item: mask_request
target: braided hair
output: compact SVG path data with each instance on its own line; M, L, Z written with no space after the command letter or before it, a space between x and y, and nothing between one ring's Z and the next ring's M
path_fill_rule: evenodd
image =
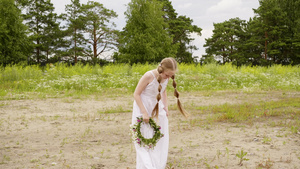
M166 58L162 60L157 69L159 76L158 75L157 80L159 83L158 92L159 92L156 98L157 98L157 102L152 112L152 117L156 117L157 119L159 112L158 114L159 108L159 102L161 98L161 88L162 90L161 81L162 79L161 74L166 70L178 71L177 70L177 63L175 59L173 58ZM186 117L190 116L189 115L189 113L184 110L181 103L179 99L179 93L177 90L177 85L175 79L175 75L174 75L171 77L173 81L174 93L174 95L177 99L177 104L178 108L182 114Z

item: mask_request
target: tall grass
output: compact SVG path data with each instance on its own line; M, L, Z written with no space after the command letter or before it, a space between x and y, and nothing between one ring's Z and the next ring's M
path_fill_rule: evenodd
M180 82L179 86L185 91L202 90L230 90L234 89L255 90L259 89L264 90L300 90L300 66L287 66L275 65L269 68L265 67L249 67L247 66L237 67L230 64L226 64L221 66L212 64L201 66L199 65L197 66L181 64L180 67L181 70L180 73L177 77L179 82Z
M52 67L48 66L41 68L37 66L24 66L14 65L1 68L0 77L0 97L5 98L18 94L34 93L35 94L46 94L49 96L54 96L58 93L69 94L99 94L104 92L117 93L132 93L142 75L149 70L157 68L154 64L136 64L131 66L127 64L112 64L102 67L98 66L84 65L78 64L74 66L68 66L64 64L57 64ZM237 67L230 64L220 65L210 64L206 65L184 64L179 64L179 71L176 76L176 80L181 91L225 90L287 90L300 91L300 70L299 66L287 66L275 65L271 67L246 67L248 66Z
M262 102L258 104L252 104L248 103L232 105L233 104L226 104L214 106L209 106L195 107L196 110L201 110L210 114L205 121L226 122L241 122L255 119L263 117L273 117L285 115L294 116L297 123L300 122L296 117L300 117L300 111L297 110L300 108L300 98L288 98L277 101ZM299 126L299 124L296 125Z

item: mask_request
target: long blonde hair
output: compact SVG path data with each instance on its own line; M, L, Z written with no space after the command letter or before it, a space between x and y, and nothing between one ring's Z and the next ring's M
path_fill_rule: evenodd
M157 96L157 103L152 112L152 117L156 117L157 119L159 112L158 114L159 108L159 102L161 98L161 93L160 93L162 88L161 84L162 76L161 78L161 73L162 73L166 70L177 71L177 63L175 59L170 57L168 58L163 59L157 68L157 70L159 74L158 78L157 76L157 80L159 83L158 92L159 92ZM177 90L177 85L175 79L175 75L174 75L171 77L173 81L174 93L174 95L177 99L177 104L178 108L182 114L183 115L186 117L190 116L189 115L189 113L184 110L181 103L179 99L179 93Z

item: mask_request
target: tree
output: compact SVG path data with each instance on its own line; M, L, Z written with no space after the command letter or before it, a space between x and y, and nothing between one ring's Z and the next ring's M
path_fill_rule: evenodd
M286 13L286 17L284 18L285 24L286 29L287 27L287 34L284 33L283 36L286 43L287 44L285 49L284 56L284 57L289 59L292 64L300 64L300 0L292 0L294 1L286 0L277 0L277 4L278 3L281 10L285 13Z
M52 11L49 15L49 20L46 24L44 31L45 38L42 39L43 47L43 51L45 51L47 61L52 54L56 53L57 49L58 47L59 49L58 42L62 37L61 36L61 31L59 25L59 24L57 21L58 17L56 13L52 13Z
M259 0L260 5L258 9L253 9L256 15L245 24L244 22L240 23L230 19L228 24L226 22L214 24L215 28L213 36L206 40L207 53L206 58L216 57L217 56L221 58L223 62L232 62L238 65L244 64L259 65L282 64L299 64L300 62L300 4L300 0L296 0L292 1L288 0Z
M24 16L24 18L29 29L30 33L30 39L35 42L34 43L34 52L33 58L38 62L36 63L40 63L41 59L45 59L48 54L49 56L49 49L51 45L53 36L55 36L56 33L52 31L58 27L58 25L56 22L56 14L54 13L54 9L53 5L50 0L30 0L26 1L21 1L27 10L28 11Z
M86 53L87 55L91 55L92 58L94 63L98 62L97 61L98 56L105 52L107 52L114 48L117 44L116 31L111 27L115 27L115 25L113 22L110 26L110 19L117 17L117 15L114 11L107 9L101 4L97 2L89 1L87 4L82 6L83 10L84 18L86 21L86 27L85 31L88 33L89 39L88 43L91 44L93 53L92 56L90 53Z
M129 4L127 10L125 14L127 19L126 25L121 34L119 41L119 50L120 54L114 56L114 59L119 62L125 62L134 63L157 62L161 61L164 57L174 57L176 53L176 46L172 45L172 39L167 31L168 25L164 20L163 15L164 17L165 13L162 9L163 5L156 0L148 1L150 0L132 0Z
M255 16L248 21L245 30L245 36L244 43L241 48L241 53L240 51L241 56L247 59L245 63L243 64L252 65L268 65L268 61L265 58L265 53L264 55L265 47L265 34L261 23L256 16Z
M66 6L66 10L67 14L65 14L66 19L67 23L67 29L66 33L69 38L70 45L69 43L70 48L66 54L70 57L74 59L74 63L77 63L78 57L79 56L84 56L84 53L86 53L87 47L86 48L87 41L84 35L84 33L86 22L83 12L82 7L82 3L81 5L80 0L71 0L71 4L67 5Z
M182 62L193 62L192 51L193 50L197 50L197 47L194 45L189 44L194 40L191 36L192 33L196 33L199 37L201 34L202 29L195 25L192 25L193 20L188 17L184 16L178 16L170 1L168 0L160 0L163 4L163 11L165 11L165 13L164 17L165 21L169 26L168 31L173 40L172 44L178 46L176 54L176 57L177 61Z
M30 43L27 36L26 37L26 32L27 28L26 27L22 22L23 20L21 16L21 11L16 7L15 2L14 0L0 0L0 65L1 65L5 66L9 64L13 64L21 62L26 61L28 54L29 56L30 47Z
M207 56L205 56L209 58L212 56L219 59L222 63L231 62L232 62L237 65L240 65L246 62L244 57L242 57L241 52L243 48L243 44L245 43L245 35L246 21L238 18L234 18L227 21L226 21L222 23L215 23L214 26L213 34L211 38L205 39L206 41L204 47L207 47L206 52L207 52Z
M264 55L265 59L277 64L288 64L293 63L300 64L299 46L300 47L298 32L299 34L300 8L300 0L291 1L287 0L260 0L260 8L253 10L257 15L257 20L261 23L261 27L264 31L265 46Z

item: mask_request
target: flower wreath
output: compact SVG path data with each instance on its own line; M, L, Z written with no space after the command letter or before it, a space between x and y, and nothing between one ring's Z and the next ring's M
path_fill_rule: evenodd
M137 117L137 123L133 125L130 126L131 128L132 139L134 143L136 143L142 147L143 146L150 149L150 148L154 148L159 139L163 137L165 135L160 132L161 127L155 123L155 121L151 118L149 119L149 123L152 128L153 128L154 132L154 133L153 137L148 139L143 137L143 136L141 133L140 129L143 122L143 118L141 117Z

